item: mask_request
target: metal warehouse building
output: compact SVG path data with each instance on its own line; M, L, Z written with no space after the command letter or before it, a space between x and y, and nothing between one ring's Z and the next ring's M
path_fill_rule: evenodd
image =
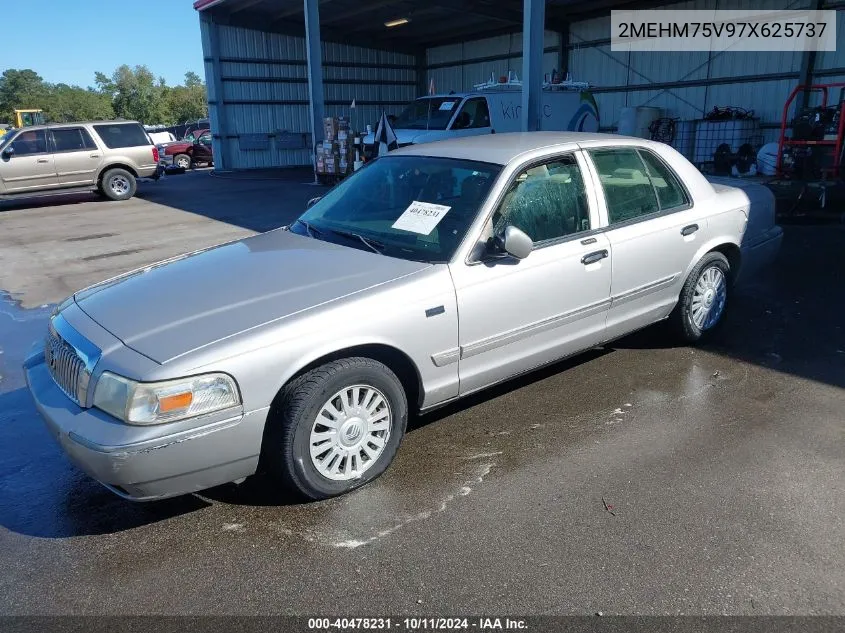
M762 142L776 140L786 97L798 83L845 81L845 45L834 52L679 52L667 53L610 51L610 9L837 9L838 41L845 32L845 2L813 0L707 0L679 3L550 0L408 0L197 0L193 6L199 11L217 169L248 169L312 164L309 135L314 129L320 141L321 127L313 124L324 116L350 115L350 102L356 101L353 125L375 124L382 112L397 113L411 100L427 93L432 81L438 93L471 90L473 85L515 70L527 85L539 85L543 76L556 70L593 84L603 131L616 131L623 109L642 105L661 109L663 116L688 121L698 120L715 107L732 106L753 112ZM385 25L394 20L408 20L398 28ZM309 62L315 70L309 83ZM532 63L522 64L526 53Z

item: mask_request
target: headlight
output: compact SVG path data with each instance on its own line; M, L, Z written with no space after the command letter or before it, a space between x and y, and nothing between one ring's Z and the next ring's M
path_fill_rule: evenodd
M240 399L235 381L227 375L217 373L155 383L139 383L108 372L102 372L96 387L94 397L94 406L130 424L147 425L174 421L197 416L239 405Z

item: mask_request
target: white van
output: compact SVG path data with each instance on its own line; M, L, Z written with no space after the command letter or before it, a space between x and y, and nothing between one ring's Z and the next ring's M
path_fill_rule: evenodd
M400 146L424 143L459 137L494 133L517 132L521 130L522 89L512 90L485 90L476 92L429 96L419 98L409 104L392 124ZM595 100L589 90L542 90L542 116L540 129L546 131L574 131L597 132L599 127L599 114ZM372 133L364 138L364 145L372 145L374 141Z

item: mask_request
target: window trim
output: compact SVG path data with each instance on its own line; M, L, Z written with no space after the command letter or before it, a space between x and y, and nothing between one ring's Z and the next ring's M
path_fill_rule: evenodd
M48 153L55 154L62 154L82 152L89 152L100 151L92 135L83 126L75 126L73 127L66 127L50 129L48 137ZM53 135L57 130L77 130L86 133L93 146L88 148L76 149L58 150Z
M572 157L581 173L587 199L588 211L592 224L594 211L591 205L586 173L578 159L578 153L584 151L578 147L560 152L548 155L520 165L514 171L508 182L495 201L481 226L482 233L491 221L517 177L524 171L559 160L567 155ZM533 243L532 251L569 242L578 239L584 239L590 236L604 232L605 227L591 227L591 229ZM472 247L464 260L465 265L470 266L478 265L490 261L483 258L473 256L474 247ZM480 233L476 239L476 245L481 237ZM598 216L598 207L595 211Z
M674 178L681 190L686 200L685 203L664 209L662 207L659 196L647 163L641 155L641 160L646 168L649 178L655 190L655 194L658 200L658 205L661 206L660 212L671 212L688 209L693 206L692 197L683 181L665 160L655 152L646 148L638 147L637 150L640 154L648 154L655 158L657 162L663 165Z
M20 157L39 156L50 155L50 138L47 133L48 129L34 130L26 130L26 128L21 128L17 135L9 141L9 143L5 144L5 148L11 147L15 143L17 142L19 136L28 131L39 132L44 133L45 139L45 145L46 151L42 152L37 152L24 154L20 154L16 152L10 158Z
M599 228L596 232L604 232L633 225L694 208L695 202L684 182L659 154L648 148L631 144L611 145L595 146L583 148L589 162L596 188L601 190L602 199L604 206L606 226ZM671 171L682 188L689 202L684 205L677 206L628 219L622 222L611 223L607 203L607 199L597 166L593 158L593 151L612 150L619 150L621 149L635 150L635 152L646 151L652 154ZM661 204L655 190L658 206ZM640 157L646 170L645 161ZM647 173L650 183L651 175Z

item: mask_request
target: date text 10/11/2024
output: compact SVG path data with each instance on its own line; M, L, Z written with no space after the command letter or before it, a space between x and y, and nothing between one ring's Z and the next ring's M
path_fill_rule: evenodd
M408 631L431 630L478 630L482 631L509 630L527 630L527 624L524 620L518 619L489 617L465 618L409 617L403 618L308 618L308 629L312 631L345 631L368 630L387 630L396 629Z

